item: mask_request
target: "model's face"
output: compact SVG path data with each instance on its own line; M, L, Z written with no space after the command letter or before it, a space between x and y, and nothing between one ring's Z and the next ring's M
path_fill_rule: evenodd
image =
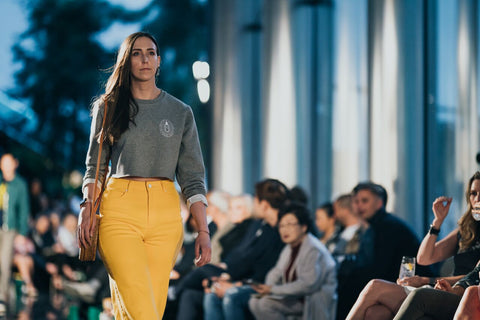
M316 217L315 222L318 229L322 232L324 232L330 229L335 223L335 218L331 217L328 216L327 212L323 209L317 209L316 212Z
M470 188L470 193L469 198L472 209L474 207L480 207L480 180L478 179L477 179L473 181Z
M157 49L154 42L150 38L146 37L139 37L135 42L132 49L130 61L131 63L131 77L133 81L150 81L154 80L156 71L159 66L160 62L160 58L157 54Z
M278 225L280 235L283 242L287 244L295 246L299 244L303 239L306 233L307 227L299 224L298 220L294 214L289 213L284 215L281 219Z
M365 219L370 219L383 205L382 200L377 196L368 190L360 190L354 197L354 211L361 217Z

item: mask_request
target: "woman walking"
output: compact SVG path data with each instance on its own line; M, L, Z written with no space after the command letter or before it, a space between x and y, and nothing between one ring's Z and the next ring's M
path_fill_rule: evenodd
M78 236L80 243L85 244L92 242L93 228L89 228L90 222L90 209L94 201L95 170L98 164L102 181L108 165L107 159L111 159L111 174L102 197L100 209L101 221L99 229L99 250L110 277L110 286L116 319L131 319L140 320L162 319L167 297L169 275L183 240L183 233L179 198L173 182L176 178L187 201L188 208L199 226L199 234L196 240L196 263L200 266L209 262L211 253L210 242L205 213L207 202L205 197L204 166L195 122L191 108L156 86L155 77L158 72L161 60L157 43L152 34L137 32L127 37L121 45L113 71L106 85L105 94L98 98L93 104L90 143L86 159L86 172L83 185L84 200L81 205ZM102 130L104 139L100 162L96 162ZM107 109L104 126L103 121L105 105Z

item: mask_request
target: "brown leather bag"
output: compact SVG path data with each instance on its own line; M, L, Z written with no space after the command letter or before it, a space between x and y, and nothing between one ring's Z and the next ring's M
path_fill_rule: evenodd
M95 201L91 207L90 216L90 223L89 227L91 228L93 221L93 219L96 215L93 238L90 246L84 246L80 244L79 257L80 261L95 261L99 232L100 217L97 213L98 211L105 186L106 179L108 172L108 167L109 159L107 159L107 166L100 193L97 198L97 193L98 187L97 187L99 175L99 163L100 165L104 136L104 132L105 122L107 111L107 103L105 100L104 114L101 135L99 145L99 149L98 153L94 187L94 197Z

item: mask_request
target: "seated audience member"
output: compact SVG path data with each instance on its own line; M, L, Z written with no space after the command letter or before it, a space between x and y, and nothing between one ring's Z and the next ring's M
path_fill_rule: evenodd
M29 196L30 208L30 218L32 221L35 220L38 215L46 213L49 207L49 200L47 196L43 191L43 186L41 180L35 177L30 183L30 192Z
M432 209L435 216L430 229L421 244L417 256L418 263L427 265L442 261L453 256L454 260L454 267L453 276L444 278L451 286L467 274L475 265L480 258L480 244L479 223L472 218L472 209L478 201L477 195L480 194L480 172L476 172L469 180L466 190L466 196L468 209L458 221L459 227L454 230L442 240L438 240L439 229L448 213L452 198L440 197L433 202ZM419 287L429 284L435 285L436 278L421 276L415 276L410 278L398 279L396 283L377 279L373 280L365 287L351 311L347 319L367 319L373 317L380 319L392 319L413 287Z
M344 320L358 296L358 294L363 287L364 283L357 280L356 270L365 265L371 263L373 256L372 244L373 240L372 234L368 228L368 224L353 211L353 196L350 194L340 195L335 201L333 205L336 219L344 228L339 235L339 240L332 254L337 262L338 270L337 274L338 284L338 289L337 320Z
M411 228L403 221L391 213L387 213L385 208L387 203L388 196L386 190L380 185L370 182L359 183L354 189L352 193L354 197L354 210L359 216L367 221L373 234L373 257L372 264L364 269L360 276L364 277L365 285L370 279L379 278L394 282L398 276L400 263L403 256L416 256L420 242ZM431 269L419 266L417 270L421 273L425 271L425 275L430 275Z
M327 248L331 253L335 250L336 245L340 239L340 233L342 230L341 225L337 221L334 214L334 209L332 203L325 203L317 208L315 216L316 216L315 222L318 229L322 234L320 240Z
M57 285L56 289L62 290L69 296L78 300L83 303L100 305L104 299L110 296L108 274L99 255L98 254L96 260L82 265L83 269L82 271L86 278L84 281L76 281L64 280Z
M59 216L56 212L50 213L50 223L51 227L50 229L55 241L52 247L52 252L48 260L56 264L58 268L64 271L67 277L72 277L73 269L79 264L78 257L78 252L79 252L76 234L78 219L76 215L70 212L65 213L58 223L58 226L53 229L53 225Z
M216 235L222 232L223 229L229 229L227 233L220 236L217 240L218 245L214 247L214 243L212 238L212 256L210 264L220 266L221 262L230 251L242 241L251 226L255 221L251 218L253 201L250 195L239 196L231 197L229 202L228 217L231 228L227 226L217 231ZM175 294L179 293L183 296L182 301L190 301L190 311L195 310L200 310L194 313L202 313L203 289L201 285L203 279L207 276L202 273L207 268L200 268L195 270L186 278L190 278L189 282L196 278L198 290L191 290L188 286L184 289L184 283L177 286L173 286L169 289L170 295L170 299L167 305L167 310L173 313L172 309L176 309ZM192 242L191 249L190 258L188 258L188 250L184 257L188 259L184 263L190 262L193 267L194 251L194 242ZM174 270L180 271L180 266L178 263L174 268ZM180 315L186 315L181 310ZM182 277L185 273L180 272ZM182 258L182 262L186 259Z
M332 254L336 260L340 263L342 262L346 255L355 254L359 251L362 237L369 225L362 220L353 210L353 198L351 194L347 194L338 196L333 205L335 219L343 226L343 228L339 235L339 239Z
M48 215L39 215L36 220L34 228L31 231L29 235L35 246L35 253L44 257L48 257L54 254L54 250L55 240L51 232L50 225L50 221Z
M72 213L66 213L61 220L61 223L56 234L57 241L53 248L55 254L47 258L48 261L53 261L56 265L59 272L53 275L52 283L54 288L67 295L77 303L92 304L100 305L103 299L110 296L108 278L108 274L99 255L98 254L94 262L85 263L78 260L78 249L76 233L78 222L77 216Z
M56 242L51 232L49 217L43 214L39 214L36 219L33 230L30 233L28 238L20 235L16 235L14 246L14 257L13 262L19 271L21 277L25 284L25 293L29 296L37 296L37 290L34 284L34 272L36 283L46 289L49 285L48 281L49 276L58 276L59 267L65 266L67 270L71 270L68 257L72 261L76 260L77 249L75 239L75 234L77 223L76 217L73 215L69 218L67 214L67 226L62 226L61 237L62 242ZM68 256L67 248L73 251L69 253L75 256ZM70 231L65 228L68 227Z
M54 210L53 210L48 213L50 224L50 228L51 232L55 239L57 238L58 232L62 222L62 218L60 213L58 211Z
M269 320L287 319L288 316L301 316L305 319L330 320L335 319L336 303L336 271L335 262L331 255L322 243L314 236L310 232L312 225L308 209L302 205L291 204L280 211L278 227L282 240L287 246L283 249L275 266L267 274L265 284L253 284L252 287L261 297L251 297L249 301L249 307L256 319Z
M297 185L290 189L290 198L294 201L303 204L303 205L308 207L308 195L307 193L301 186Z
M219 235L218 240L218 245L214 249L212 241L212 251L211 264L219 265L230 251L242 240L246 232L253 221L252 217L253 201L251 196L247 194L230 198L228 215L230 227L223 228L227 230L227 231Z
M77 258L79 250L77 242L76 231L78 223L78 217L72 213L66 213L62 219L61 218L61 223L56 234L56 239L59 248L56 251L65 255L71 258Z
M77 281L81 273L77 270L82 268L81 263L78 259L78 247L76 233L78 222L77 216L73 213L67 212L60 221L61 221L56 228L56 232L52 232L55 238L55 243L52 248L54 253L48 258L48 261L54 263L56 267L51 275L52 277L52 283L57 283L62 281L62 275L70 280ZM50 221L52 227L59 216L56 212L50 214ZM54 271L55 269L59 272L58 273Z
M177 283L182 277L194 269L195 249L195 239L198 234L198 230L195 219L190 215L183 201L181 201L182 216L186 216L185 220L184 241L175 265L170 275L170 299L175 298L175 290L172 286ZM209 221L208 227L211 235L211 242L212 252L218 249L218 241L219 237L229 231L231 228L228 215L228 210L230 198L230 194L218 191L210 191L207 195L207 200L209 205L206 209L207 218ZM182 197L181 193L179 196Z
M455 316L456 310L466 289L471 286L479 284L479 278L480 266L477 265L472 271L452 286L446 279L438 279L434 289L426 287L418 288L412 291L403 302L393 320L410 320L423 319L450 320Z
M204 319L211 319L223 316L227 320L239 317L243 317L248 309L248 303L251 293L256 292L248 285L243 285L242 280L249 279L259 282L264 282L266 274L275 264L284 245L281 240L277 228L278 212L288 199L288 188L278 180L267 179L255 184L254 212L263 220L260 228L256 231L254 236L250 235L243 243L238 246L225 258L224 263L225 270L222 274L221 280L213 281L211 288L213 292L207 292L204 298Z
M233 302L232 306L225 307L234 313L241 315L245 309L248 310L248 299L253 290L250 286L244 288L240 286L240 280L247 279L263 282L266 274L270 268L274 265L283 246L276 227L278 211L288 199L288 188L278 180L272 179L266 179L255 184L254 212L255 216L261 219L250 224L241 241L226 254L219 265L210 264L194 270L182 280L177 292L180 297L177 319L197 319L203 313L202 305L198 306L194 301L203 300L204 287L202 285L204 279L214 279L223 274L223 279L230 279L219 282L214 282L216 294L223 295L233 298L224 300L224 302Z
M36 279L38 279L39 285L43 287L42 289L49 286L50 277L53 275L58 274L58 268L52 259L56 254L55 249L57 245L50 229L50 218L46 215L39 215L36 220L34 227L29 234L29 238L33 242L35 249L32 255L34 266L33 270L35 274Z
M473 320L480 319L480 286L476 285L475 286L471 286L466 289L461 299L453 319L456 320Z
M23 289L24 293L28 296L34 297L38 295L37 289L35 287L33 282L34 262L32 255L35 250L34 246L30 239L19 234L14 237L14 246L13 265L17 268L21 278L24 283Z
M170 278L166 308L164 312L164 319L171 319L176 318L178 306L178 301L176 291L178 284L182 281L183 277L187 276L194 271L196 267L194 263L195 257L195 240L198 233L197 225L196 225L195 220L188 210L185 201L180 200L180 204L182 220L184 223L184 239L181 250L178 255L174 266L170 274ZM202 298L199 298L198 304L201 305ZM215 225L212 221L209 225ZM181 200L183 195L179 194Z
M229 210L229 206L231 195L225 192L215 191L211 191L207 194L207 198L209 205L206 210L207 217L210 217L215 224L217 228L215 234L211 238L211 243L212 253L217 250L221 250L221 247L219 243L219 239L233 228L228 215Z

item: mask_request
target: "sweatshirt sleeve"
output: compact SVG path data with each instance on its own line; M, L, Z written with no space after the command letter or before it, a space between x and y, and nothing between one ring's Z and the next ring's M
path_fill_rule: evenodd
M86 185L95 182L95 177L98 158L99 146L99 134L102 126L104 109L104 105L97 103L93 108L92 113L92 117L89 140L89 145L86 157L86 170L83 181L82 191ZM104 142L102 146L102 152L100 162L98 187L100 188L102 184L106 170L108 164L106 162L111 152L111 146L107 143Z
M204 181L205 177L205 171L202 154L199 141L197 129L194 117L191 108L187 106L184 130L180 147L176 173L177 178L188 205L189 206L194 203L200 201L207 205L206 196L206 189Z

